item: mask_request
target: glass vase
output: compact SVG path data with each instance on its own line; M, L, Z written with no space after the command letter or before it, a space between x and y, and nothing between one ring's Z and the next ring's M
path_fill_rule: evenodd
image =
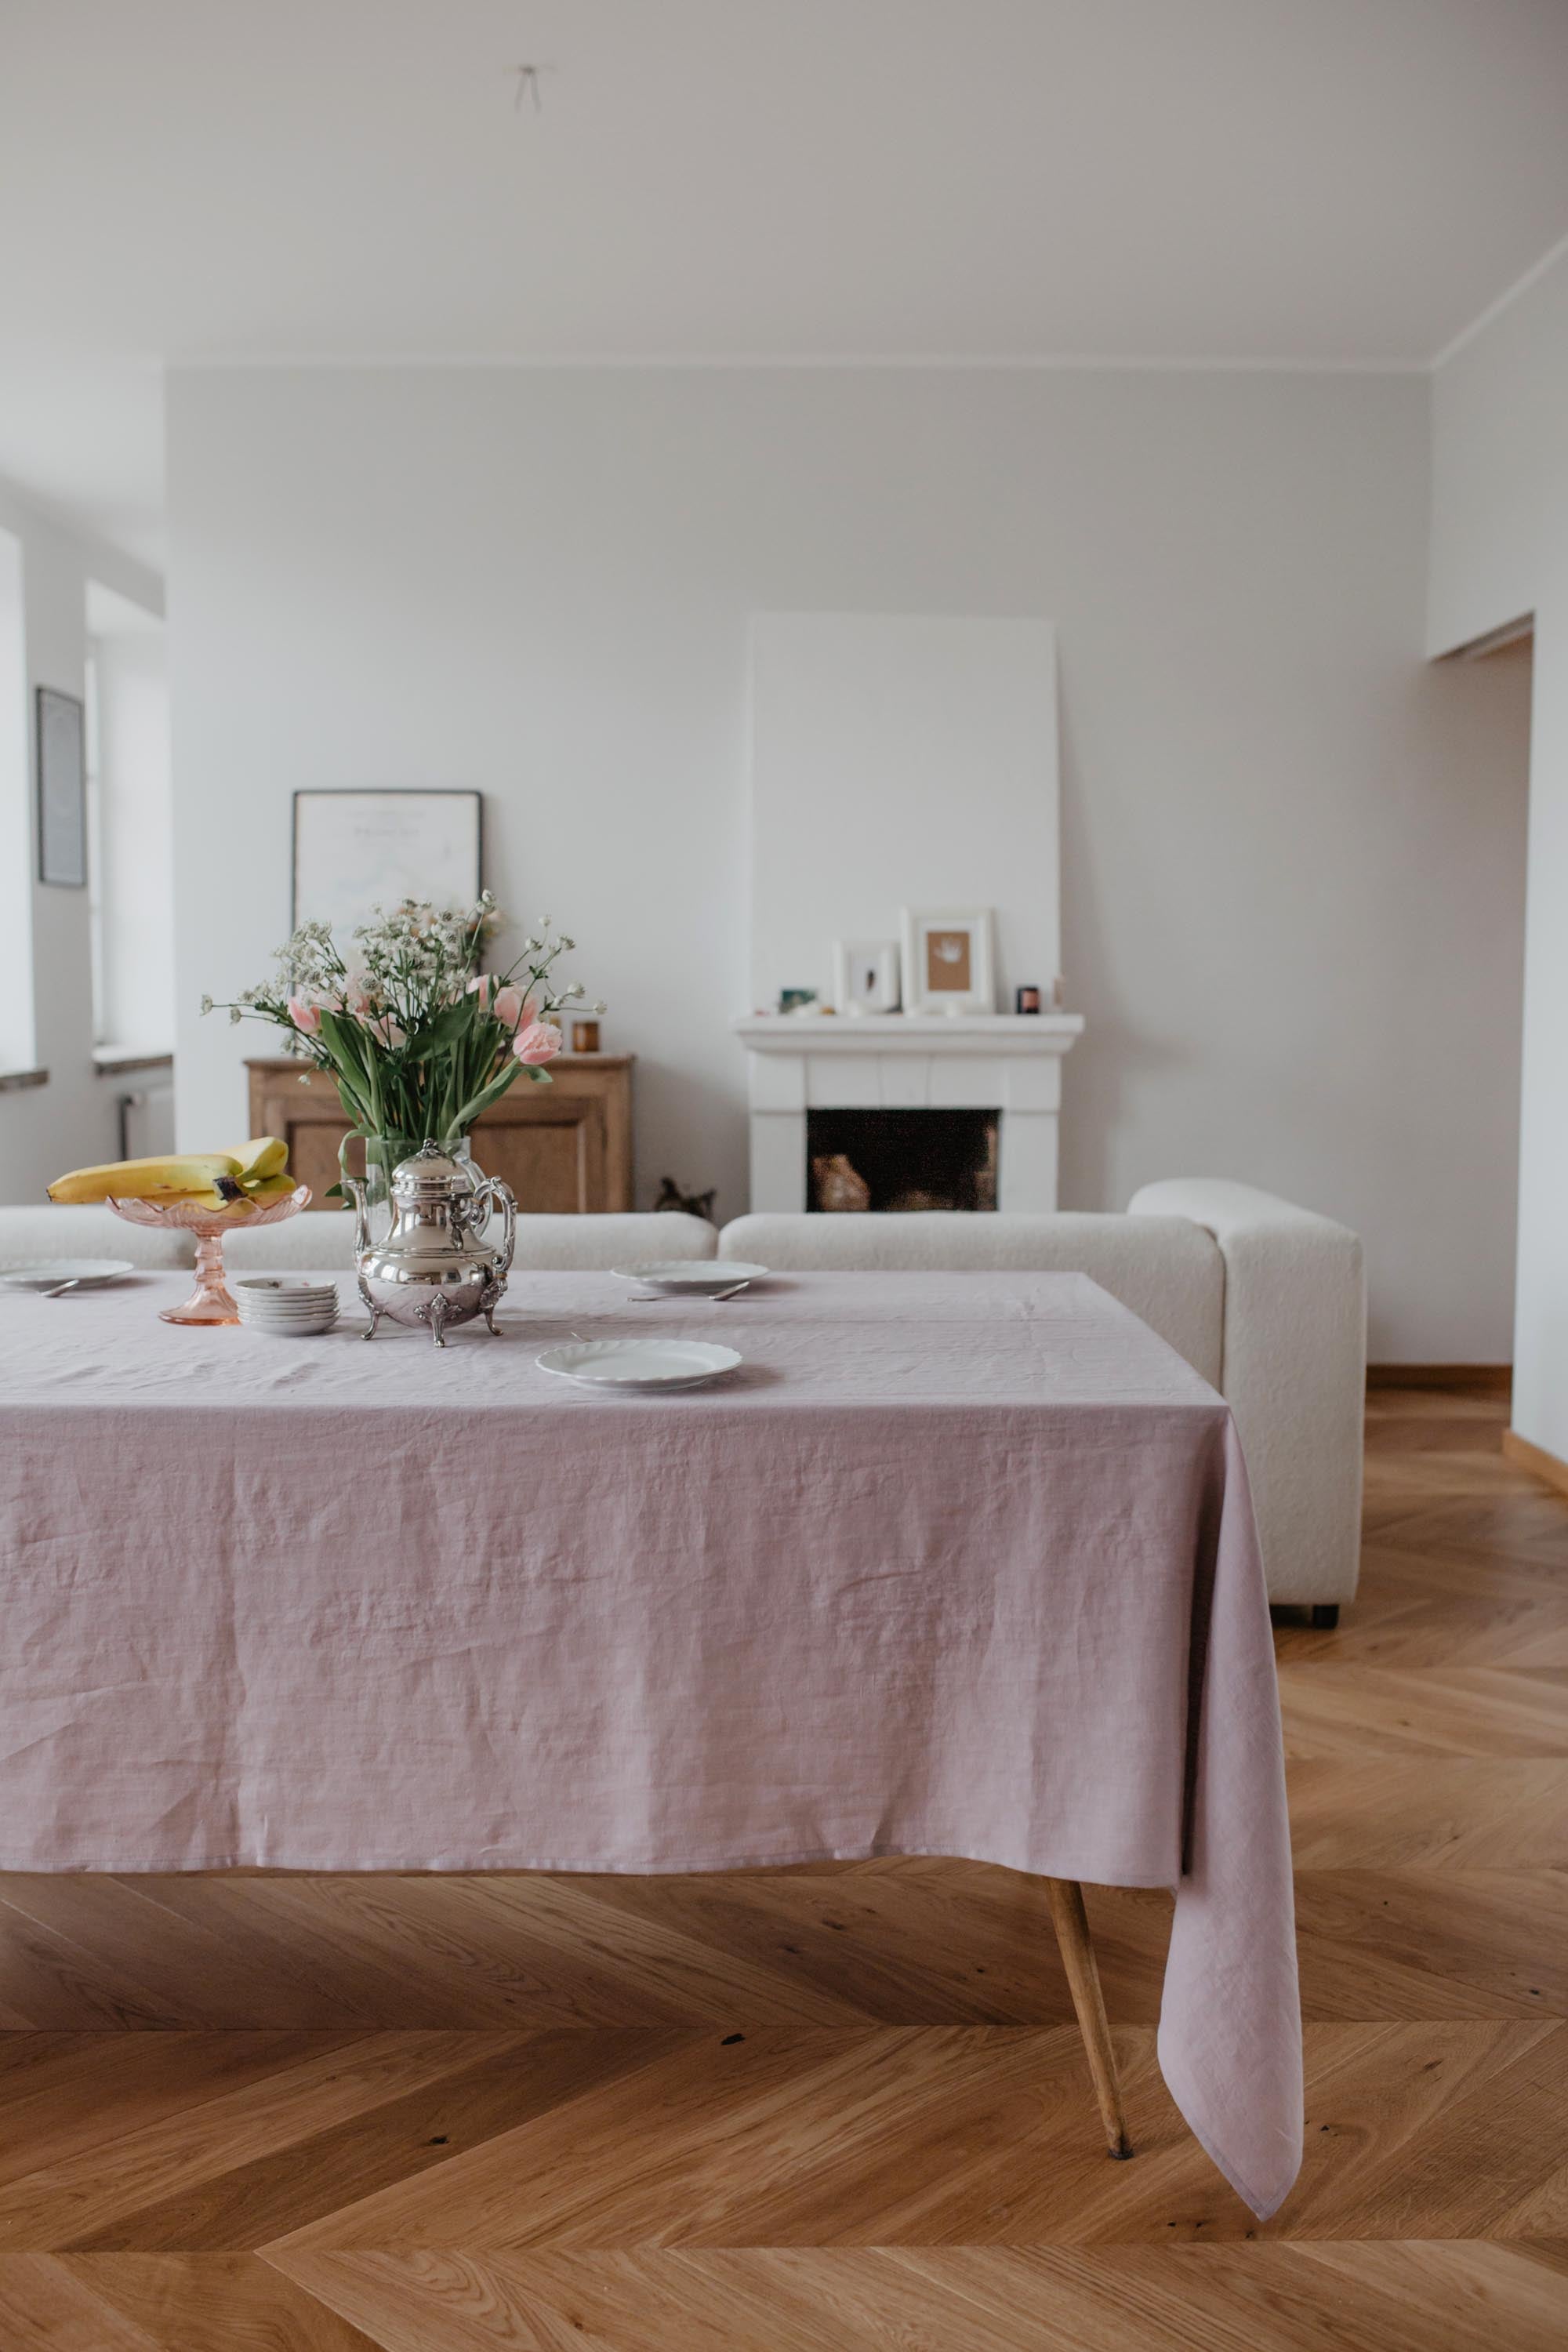
M365 1202L369 1245L379 1248L386 1240L394 1222L392 1180L399 1164L418 1154L423 1147L423 1139L395 1136L363 1137ZM473 1158L469 1138L441 1146L450 1159L467 1171L470 1191L483 1181L483 1172Z

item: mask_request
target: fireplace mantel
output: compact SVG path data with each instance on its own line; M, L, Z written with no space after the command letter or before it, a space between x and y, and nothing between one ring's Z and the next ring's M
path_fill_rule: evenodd
M1056 1209L1060 1064L1084 1028L1080 1015L948 1015L891 1014L752 1014L731 1024L750 1056L752 1209L795 1213L807 1206L806 1122L812 1109L994 1108L1001 1114L998 1205L1005 1210L1047 1212Z

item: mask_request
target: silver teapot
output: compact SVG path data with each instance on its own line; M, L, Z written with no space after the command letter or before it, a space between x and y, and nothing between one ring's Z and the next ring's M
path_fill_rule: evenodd
M447 1328L460 1326L482 1313L492 1334L496 1332L494 1311L503 1293L515 1246L516 1202L509 1187L493 1177L474 1182L468 1171L432 1139L395 1169L392 1179L393 1223L384 1241L371 1243L367 1189L363 1181L344 1177L356 1211L355 1255L359 1292L371 1316L366 1339L374 1337L380 1319L429 1328L437 1346L445 1347ZM503 1241L498 1250L481 1242L498 1206L503 1215Z

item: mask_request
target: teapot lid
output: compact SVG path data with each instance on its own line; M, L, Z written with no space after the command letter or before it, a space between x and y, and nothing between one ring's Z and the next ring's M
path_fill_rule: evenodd
M459 1162L447 1154L433 1138L424 1143L419 1152L399 1163L393 1174L393 1191L399 1200L414 1201L448 1196L456 1190L468 1190L468 1172Z

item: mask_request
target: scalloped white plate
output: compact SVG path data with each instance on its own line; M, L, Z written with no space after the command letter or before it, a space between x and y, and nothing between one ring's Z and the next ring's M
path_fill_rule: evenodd
M0 1283L15 1289L42 1290L70 1280L91 1288L116 1282L136 1270L132 1261L66 1259L11 1269L0 1274Z
M709 1261L657 1262L612 1269L620 1278L643 1284L647 1287L676 1296L683 1293L702 1296L766 1277L771 1270L763 1265L743 1262Z
M579 1341L555 1346L535 1359L540 1370L597 1389L651 1391L683 1389L703 1384L737 1367L743 1360L737 1351L721 1346L672 1339Z

